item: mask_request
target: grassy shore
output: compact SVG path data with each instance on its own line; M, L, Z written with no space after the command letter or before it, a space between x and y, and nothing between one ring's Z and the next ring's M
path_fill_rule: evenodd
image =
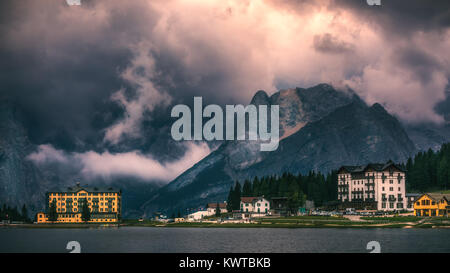
M450 228L450 219L441 217L433 218L426 218L411 216L377 217L362 217L357 221L348 219L344 217L310 216L296 216L294 217L266 218L253 219L252 223L230 223L224 222L220 223L210 222L178 222L166 223L154 221L123 220L119 225L109 224L69 224L24 224L1 226L0 227L50 228L85 228L122 227L169 227L214 228Z
M121 224L121 226L134 226L157 227L175 227L210 228L450 228L450 219L446 218L426 218L411 216L377 217L361 217L359 221L353 221L343 217L311 216L296 216L294 217L266 218L255 219L250 223L234 223L190 222L166 223L147 221L141 222L129 220ZM211 218L207 220L215 220Z

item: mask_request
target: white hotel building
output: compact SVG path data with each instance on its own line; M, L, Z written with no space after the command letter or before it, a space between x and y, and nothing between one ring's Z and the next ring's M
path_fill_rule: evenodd
M400 166L389 161L387 164L369 164L362 166L344 166L339 169L338 174L338 199L341 203L342 207L347 208L390 211L407 209L407 201L405 195L405 170Z
M255 217L262 217L266 216L270 214L270 202L266 199L263 197L241 197L240 205L241 211L240 209L241 218L243 219Z

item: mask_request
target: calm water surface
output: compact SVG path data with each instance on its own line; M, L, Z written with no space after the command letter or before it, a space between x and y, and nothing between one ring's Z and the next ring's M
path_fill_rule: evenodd
M329 252L369 252L366 248L368 241L378 241L381 246L381 252L450 252L450 229L329 229L321 228L311 229L301 228L297 229L267 228L157 228L135 227L122 227L120 228L86 229L38 229L0 228L0 252L69 252L66 248L68 241L78 241L81 245L81 252L197 252L201 253L218 252Z

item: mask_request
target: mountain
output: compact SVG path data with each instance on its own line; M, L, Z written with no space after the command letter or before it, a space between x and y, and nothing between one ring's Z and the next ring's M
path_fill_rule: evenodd
M280 131L281 139L278 150L271 152L259 152L259 141L233 141L224 143L216 150L160 190L148 201L144 204L143 209L148 214L156 210L175 211L186 208L196 208L207 203L226 200L230 186L237 180L241 181L248 178L267 175L279 175L284 172L303 173L313 170L327 172L344 164L354 165L372 162L380 162L389 160L404 161L417 151L399 121L378 104L369 107L352 91L344 92L336 90L331 85L321 84L308 89L298 88L279 91L270 97L262 91L257 92L251 102L255 104L280 104Z
M36 212L43 210L45 207L45 195L47 191L64 190L67 186L72 186L79 181L84 185L90 183L100 187L105 186L121 189L123 194L122 205L125 217L130 217L137 218L142 216L142 212L138 209L147 200L160 185L140 180L134 177L118 177L106 180L100 178L90 181L85 181L80 175L80 170L72 166L68 166L55 163L48 163L42 166L36 164L26 157L36 151L38 147L30 141L28 132L25 125L25 119L20 106L10 100L2 99L0 102L0 205L16 206L20 209L23 204L27 205L30 217L33 218Z
M450 140L450 94L447 100L437 106L436 111L446 117L446 123L441 125L427 124L416 125L402 124L379 104L368 106L352 91L340 91L327 84L320 84L310 88L297 88L282 90L269 96L263 91L258 91L251 100L252 105L280 105L280 147L274 152L261 152L259 141L232 141L214 144L220 145L213 152L165 186L155 184L132 177L114 177L110 179L97 178L84 182L76 166L56 164L36 165L26 158L31 153L36 151L37 145L30 141L25 119L19 106L8 100L0 100L0 205L21 206L25 203L29 207L30 215L44 208L45 192L71 186L78 180L83 184L107 185L122 189L123 195L123 209L125 217L138 218L144 213L148 215L157 210L170 212L203 206L207 203L226 200L229 189L233 182L264 175L279 175L286 171L294 173L305 173L311 170L327 172L344 164L358 165L370 162L384 162L389 159L400 162L420 150L437 147Z
M12 206L18 206L19 208L24 204L28 205L28 210L31 212L30 217L38 210L42 209L46 190L49 186L42 173L33 163L25 158L35 149L28 137L28 134L22 122L22 115L19 108L13 102L4 100L0 104L0 199L0 203Z
M379 104L368 107L363 101L355 101L348 105L339 108L319 121L310 123L293 135L281 142L279 148L273 152L264 160L256 164L246 171L249 177L264 175L269 175L273 173L280 174L284 172L299 173L306 173L311 170L324 172L326 173L343 165L358 165L370 162L383 162L389 159L398 162L403 162L416 152L413 144L397 119L392 116Z

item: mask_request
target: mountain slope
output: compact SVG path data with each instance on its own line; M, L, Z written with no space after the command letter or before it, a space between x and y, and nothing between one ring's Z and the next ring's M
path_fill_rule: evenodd
M161 189L142 208L148 213L157 210L175 211L186 208L195 208L206 203L225 200L230 187L235 181L258 176L280 174L285 171L295 173L315 170L326 172L336 168L343 164L360 164L390 159L402 162L415 152L415 147L398 121L386 112L381 105L367 106L352 92L346 93L340 92L325 83L311 88L282 90L269 97L262 91L257 92L251 103L258 104L280 104L280 134L282 139L278 149L272 152L259 152L259 142L243 141L234 141L225 143L215 151Z
M27 158L31 153L36 151L36 145L30 142L21 110L21 107L9 100L0 100L0 205L16 206L20 208L24 204L28 205L29 217L33 218L36 212L43 210L45 207L45 195L47 191L63 190L65 187L74 185L76 182L80 182L84 185L88 183L94 184L100 187L103 186L113 187L121 189L123 193L122 206L124 213L124 217L131 217L136 218L140 217L142 213L139 208L160 185L141 180L134 177L113 177L109 179L95 178L95 180L87 181L80 176L80 169L73 166L60 165L57 163L36 164Z
M324 172L328 172L343 165L356 165L371 162L381 162L391 159L397 162L402 162L415 153L415 147L398 121L386 112L382 106L378 104L368 107L361 101L352 103L338 109L319 121L311 123L295 134L281 142L279 149L270 154L267 159L251 167L247 172L250 177L256 175L268 175L272 173L280 174L284 172L303 173L311 170Z
M34 147L30 142L27 136L27 132L21 121L21 114L17 106L10 101L2 101L0 104L0 168L0 203L12 206L18 206L27 205L30 212L30 218L38 210L42 209L45 198L45 190L49 186L45 179L43 179L43 174L30 161L26 159L27 155L33 151Z

